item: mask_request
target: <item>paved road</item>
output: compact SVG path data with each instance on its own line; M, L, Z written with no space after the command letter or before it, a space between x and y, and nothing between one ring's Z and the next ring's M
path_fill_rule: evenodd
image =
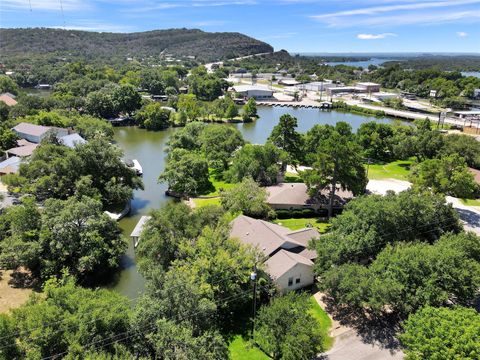
M332 360L399 360L404 358L403 352L399 350L391 350L380 347L378 344L369 344L364 342L361 337L357 335L353 329L352 329L336 337L334 345L332 349L322 355L319 359Z

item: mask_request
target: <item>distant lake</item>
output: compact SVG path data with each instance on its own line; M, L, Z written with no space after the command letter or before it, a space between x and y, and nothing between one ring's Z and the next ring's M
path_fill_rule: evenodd
M475 77L480 78L480 72L462 72L462 75L467 76L471 76Z
M364 61L356 61L334 62L326 62L325 64L330 66L343 65L357 67L368 68L369 65L372 65L379 66L386 62L390 61L394 61L398 59L388 58L371 58L371 59Z

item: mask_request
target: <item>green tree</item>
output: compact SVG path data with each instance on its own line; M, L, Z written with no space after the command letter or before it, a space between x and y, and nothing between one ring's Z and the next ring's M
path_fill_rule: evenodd
M379 160L388 160L392 158L393 154L393 146L392 139L394 135L394 127L388 124L383 124L372 121L361 125L357 132L357 140L364 150L364 155L368 158Z
M20 90L18 84L10 77L6 75L0 75L0 94L7 92L9 92L13 94L14 95L18 95L18 94Z
M432 243L439 239L442 235L450 232L457 233L462 229L456 211L446 203L445 197L428 192L420 194L410 190L398 194L390 193L385 196L371 195L354 199L349 202L342 213L332 220L332 227L329 233L322 236L321 246L317 246L318 257L316 263L317 274L320 274L331 267L350 262L363 263L372 261L386 245L401 242L423 241L428 243Z
M242 146L243 146L245 142L239 130L233 127L221 125L209 125L204 128L200 135L201 148L205 155L209 163L209 166L222 171L227 169L233 153Z
M287 154L287 156L282 163L282 171L285 172L288 162L295 164L301 161L302 153L302 136L295 130L298 126L296 118L288 114L285 114L280 117L279 123L273 128L268 140Z
M134 118L137 124L144 127L149 130L159 130L167 128L170 124L170 110L164 109L160 103L153 102L149 103L136 113Z
M159 176L159 182L168 182L168 187L171 192L180 196L195 196L212 189L212 185L209 179L209 174L207 161L201 154L176 147L173 151L170 151L164 172Z
M402 318L424 306L440 306L448 302L465 305L470 305L475 301L480 283L480 238L473 234L462 234L456 235L447 235L432 245L424 243L400 243L393 246L388 245L368 267L357 264L347 264L331 268L325 272L321 287L334 298L338 304L360 309L376 316L381 316L387 312L393 312Z
M128 332L130 328L129 321L131 312L128 300L115 292L103 289L99 290L91 290L74 286L73 280L64 280L62 282L50 280L46 283L42 296L33 296L27 304L17 309L13 310L11 314L6 316L10 324L14 323L14 339L10 338L10 344L16 344L20 354L18 358L35 359L50 357L60 354L67 358L81 358L85 352L94 350L99 343L106 344L120 334ZM115 353L116 347L113 343L102 347L105 355ZM1 337L7 335L4 328L0 332ZM14 357L6 357L7 360Z
M355 195L361 194L364 190L368 181L361 154L361 150L355 141L351 132L351 128L347 123L339 122L336 125L330 137L324 141L319 146L315 161L313 164L313 169L302 172L302 177L307 185L312 196L319 196L322 191L327 190L329 193L328 214L330 218L333 214L333 208L335 196L338 187L344 190L349 190Z
M277 182L277 176L279 175L280 169L279 163L282 159L281 153L277 147L270 143L263 145L258 145L246 144L234 154L231 165L224 175L227 180L231 182L240 182L246 177L250 177L260 184L265 186L273 184Z
M4 122L9 118L10 112L10 107L7 105L2 101L0 101L0 122Z
M236 213L240 212L248 216L259 218L266 218L273 217L275 213L266 202L268 196L266 190L262 188L250 177L246 177L235 187L222 193L221 196L221 204L224 209L232 213Z
M229 105L225 113L225 117L228 119L233 120L237 115L238 117L238 110L235 104L233 103Z
M258 117L257 108L256 102L254 98L250 98L243 107L243 115L245 119L250 120L251 120Z
M141 107L141 97L136 88L132 85L127 84L118 86L113 89L112 96L115 108L117 113L125 113L130 116L133 112Z
M480 315L473 309L460 307L450 308L436 308L428 306L409 316L409 318L403 324L404 333L399 336L402 343L406 348L406 359L410 360L449 359L461 358L467 360L472 360L480 358Z
M118 114L117 108L114 101L112 93L106 89L102 89L94 92L90 92L86 98L85 107L86 112L91 115L103 118L111 118L117 116Z
M5 215L9 217L20 215L20 219L25 219L30 213L33 217L20 226L16 226L16 218L10 222L10 236L4 239L1 244L2 254L1 259L4 264L11 268L25 267L32 271L33 275L44 280L52 276L59 276L65 268L81 282L93 282L101 280L102 275L107 274L119 266L121 257L126 250L126 243L122 238L117 223L103 213L101 203L92 199L84 197L79 200L73 197L66 200L47 199L39 222L37 213L32 207L32 203L28 202L19 209Z
M473 168L480 169L480 142L471 136L460 134L452 134L444 137L444 146L440 152L441 156L457 154L465 158L465 160L468 166Z
M479 188L478 184L475 182L474 175L471 173L466 165L464 158L457 154L453 154L439 159L428 159L413 167L411 174L411 179L414 185L422 189L430 189L434 192L443 193L447 195L463 198L473 198L478 194Z
M187 116L189 121L196 121L200 114L200 109L201 105L194 94L180 94L178 98L177 107L178 112L184 112Z
M19 139L17 135L10 129L6 128L0 128L0 149L4 151L13 148L17 146L17 140Z
M269 354L276 360L311 359L317 355L322 349L322 340L317 322L308 312L309 304L307 295L299 295L291 292L286 295L273 299L270 304L260 308L257 317L257 324L255 332L255 340L264 351Z
M202 145L200 137L206 126L203 122L191 122L181 129L175 132L169 139L167 145L168 147L168 151L172 151L177 148L194 151L199 149Z

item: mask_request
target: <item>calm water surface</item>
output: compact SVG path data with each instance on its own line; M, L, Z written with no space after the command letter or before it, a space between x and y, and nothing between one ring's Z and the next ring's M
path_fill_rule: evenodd
M159 184L156 179L164 169L166 156L165 151L166 144L171 134L178 130L174 128L159 132L148 131L134 127L117 127L115 131L115 139L118 145L124 150L126 158L138 159L143 168L143 178L145 190L136 190L132 202L132 210L129 216L119 222L125 236L130 240L130 234L141 215L148 214L151 209L156 209L173 199L165 196L166 184ZM264 143L281 115L287 113L298 118L298 130L305 133L315 124L334 124L339 121L347 121L355 131L362 123L374 120L379 122L388 123L394 121L386 118L382 119L335 112L323 111L316 109L299 109L276 107L260 107L258 111L260 117L257 121L247 124L234 124L225 126L235 126L240 130L247 141L260 144ZM110 286L131 299L137 298L144 289L145 282L142 276L138 273L135 262L135 254L132 243L123 259L123 268L114 284Z
M397 59L389 58L371 58L371 59L364 61L356 61L334 62L326 62L326 64L331 66L342 65L357 67L368 68L369 65L381 66L384 63L390 61L394 61Z

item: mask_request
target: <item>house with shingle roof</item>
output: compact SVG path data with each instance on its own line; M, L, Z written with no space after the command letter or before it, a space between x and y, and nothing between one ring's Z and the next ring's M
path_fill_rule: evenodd
M4 93L0 95L0 101L4 102L8 107L13 106L17 104L17 102L14 95L9 93Z
M309 228L293 231L285 227L265 221L252 218L244 215L241 215L232 221L230 235L231 237L239 239L241 243L255 247L262 251L266 259L264 263L268 273L274 282L282 292L299 289L314 284L313 265L313 261L317 255L315 251L308 249L308 244L310 240L319 238L320 235L317 230L313 228Z
M326 189L321 192L317 197L313 198L309 195L307 185L303 183L281 183L266 188L268 197L266 202L275 210L296 210L309 209L317 211L328 207L329 199L329 190ZM337 189L334 198L334 209L342 209L347 202L353 198L353 193L347 190Z

